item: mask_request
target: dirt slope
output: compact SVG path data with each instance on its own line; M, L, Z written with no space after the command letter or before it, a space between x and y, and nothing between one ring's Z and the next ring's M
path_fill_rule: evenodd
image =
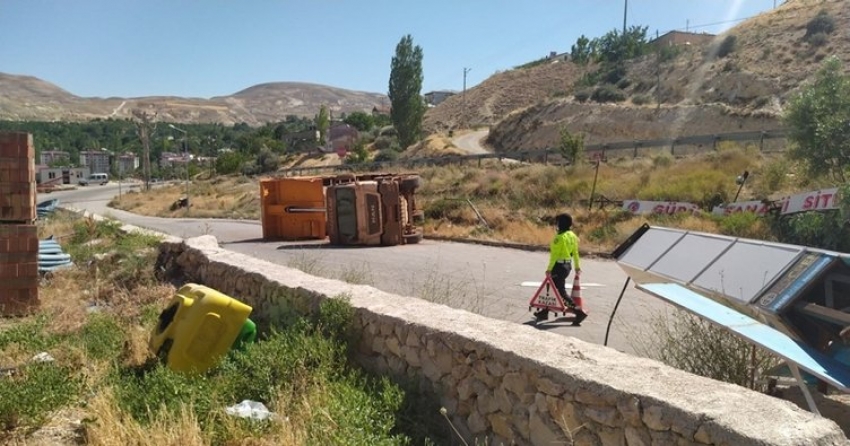
M588 142L597 142L670 137L752 130L767 130L781 127L780 117L787 101L807 79L811 79L825 57L836 54L850 70L850 4L842 0L788 0L781 6L742 23L719 36L711 44L682 47L677 52L664 58L652 54L627 65L626 85L620 85L628 100L616 105L580 103L575 100L576 82L587 68L577 67L569 61L500 73L466 92L466 116L462 117L461 97L453 97L426 113L426 128L435 131L487 125L491 126L491 135L487 142L500 150L523 150L557 145L558 128L565 126L572 131L584 133ZM835 29L821 44L805 38L806 26L822 9L835 21ZM721 59L717 54L718 46L729 35L736 39L733 51Z

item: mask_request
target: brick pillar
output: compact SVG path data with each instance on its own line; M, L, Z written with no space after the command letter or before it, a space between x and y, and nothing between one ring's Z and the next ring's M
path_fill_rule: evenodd
M37 267L39 246L35 222L36 216L36 188L33 138L31 134L18 132L0 132L0 316L17 316L29 314L36 310L39 304L38 295L39 277Z

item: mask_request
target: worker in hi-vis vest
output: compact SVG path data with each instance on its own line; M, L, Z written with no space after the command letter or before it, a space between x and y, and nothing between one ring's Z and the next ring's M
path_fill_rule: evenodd
M577 276L581 271L578 247L578 236L571 230L572 224L572 217L568 214L561 214L556 217L557 227L557 233L550 245L550 259L546 271L546 275L551 277L559 294L563 299L566 306L575 312L574 326L579 326L588 315L582 310L576 307L575 303L567 292L565 287L567 278L574 267ZM548 319L548 309L544 308L534 313L536 319L540 321Z

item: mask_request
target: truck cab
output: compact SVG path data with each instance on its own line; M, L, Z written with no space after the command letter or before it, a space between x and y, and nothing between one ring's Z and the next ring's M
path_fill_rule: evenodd
M423 212L415 207L415 190L420 186L420 177L416 175L392 175L388 174L346 178L341 176L327 188L326 197L327 233L332 245L394 245L419 243L423 237L422 228L416 224L422 220Z

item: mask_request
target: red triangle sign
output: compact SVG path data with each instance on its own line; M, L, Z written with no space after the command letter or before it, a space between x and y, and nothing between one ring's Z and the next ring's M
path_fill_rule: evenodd
M529 306L542 309L547 309L550 311L557 313L564 313L567 309L562 298L556 288L551 276L547 275L536 292L529 301Z

